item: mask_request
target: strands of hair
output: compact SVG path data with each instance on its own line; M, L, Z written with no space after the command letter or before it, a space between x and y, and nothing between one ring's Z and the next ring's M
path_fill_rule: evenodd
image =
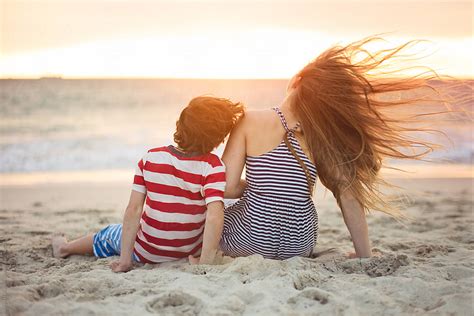
M327 50L301 70L298 75L300 80L291 96L292 108L300 120L303 133L322 183L332 191L339 204L341 195L345 190L350 190L352 194L366 210L378 210L399 218L404 216L397 205L382 192L382 185L391 186L381 178L379 171L385 164L386 158L421 160L438 146L427 141L415 139L413 135L422 132L442 132L431 128L423 127L423 122L429 125L432 115L460 113L470 119L470 114L451 109L450 104L462 104L472 99L472 87L468 87L463 97L449 95L444 91L453 91L460 84L446 85L442 92L436 85L437 80L445 79L429 68L415 66L403 67L408 61L412 62L417 60L416 56L404 52L421 41L411 41L397 47L370 52L366 47L375 42L384 40L374 36L343 46L336 46ZM439 110L431 112L427 109L431 105ZM409 76L400 76L408 71L416 73Z
M180 148L189 153L198 153L203 154L211 152L213 149L223 142L234 126L240 116L244 115L244 106L240 103L234 103L227 99L207 96L200 96L191 100L188 106L182 111L179 119L176 124L176 131L173 138Z

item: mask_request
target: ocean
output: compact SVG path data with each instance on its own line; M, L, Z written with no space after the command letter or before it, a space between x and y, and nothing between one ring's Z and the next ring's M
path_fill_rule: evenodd
M213 95L243 102L249 109L259 109L278 106L284 98L287 80L219 80L175 79L43 79L33 80L5 79L0 81L0 174L58 171L83 171L125 169L133 169L137 162L149 148L171 144L176 121L181 111L193 97L200 95ZM472 121L462 115L434 120L432 126L447 134L449 139L441 135L428 135L428 139L446 146L442 149L427 157L435 162L471 164L474 156ZM472 99L464 110L472 113ZM222 146L216 150L218 154L222 153Z

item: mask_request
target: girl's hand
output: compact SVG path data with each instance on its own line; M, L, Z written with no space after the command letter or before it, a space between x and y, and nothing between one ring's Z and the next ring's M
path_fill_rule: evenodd
M198 258L191 256L193 255L189 255L188 258L190 264L193 265L198 265L200 262L200 257L196 257Z
M120 272L127 272L133 269L133 265L132 262L125 262L125 263L119 260L114 260L116 261L111 262L110 266L113 272L117 273Z

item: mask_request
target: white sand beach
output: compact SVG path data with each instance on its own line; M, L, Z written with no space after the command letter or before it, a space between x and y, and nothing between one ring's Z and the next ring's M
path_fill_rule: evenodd
M376 213L369 215L368 219L373 250L377 255L369 259L346 259L344 254L352 250L350 237L332 196L323 192L320 185L315 198L320 220L320 234L317 249L337 248L334 253L313 259L296 257L285 261L267 260L258 255L234 259L225 257L221 266L191 266L185 260L158 265L143 265L126 274L114 274L108 266L112 259L75 256L65 259L53 259L50 240L53 233L64 232L70 239L97 230L107 224L119 222L128 199L130 185L119 177L113 182L87 182L83 179L67 183L59 181L46 183L2 182L0 216L1 224L0 241L2 257L1 312L7 315L270 315L412 315L420 314L451 315L471 315L473 311L474 252L473 211L473 179L468 177L392 180L404 187L411 201L405 212L413 220L400 223L385 215Z

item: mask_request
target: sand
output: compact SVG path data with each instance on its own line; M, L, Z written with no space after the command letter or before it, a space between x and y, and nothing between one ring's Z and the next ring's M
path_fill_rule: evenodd
M320 236L317 249L337 248L335 252L315 259L297 257L283 261L268 260L256 255L245 258L224 258L223 265L209 266L191 266L185 261L138 267L127 274L115 274L109 268L110 259L75 256L65 259L53 259L50 240L53 233L64 232L70 238L93 232L110 223L120 222L122 213L128 199L130 186L125 181L105 182L37 183L0 186L1 197L0 216L0 250L2 255L1 304L0 314L15 315L142 315L150 314L171 315L401 315L431 314L440 315L473 315L474 245L472 192L474 183L471 178L433 179L393 180L406 188L411 201L406 210L406 214L413 217L412 221L400 223L382 214L370 214L368 219L373 250L378 255L369 259L346 259L345 254L353 248L341 216L331 195L318 191L316 201L320 222Z

